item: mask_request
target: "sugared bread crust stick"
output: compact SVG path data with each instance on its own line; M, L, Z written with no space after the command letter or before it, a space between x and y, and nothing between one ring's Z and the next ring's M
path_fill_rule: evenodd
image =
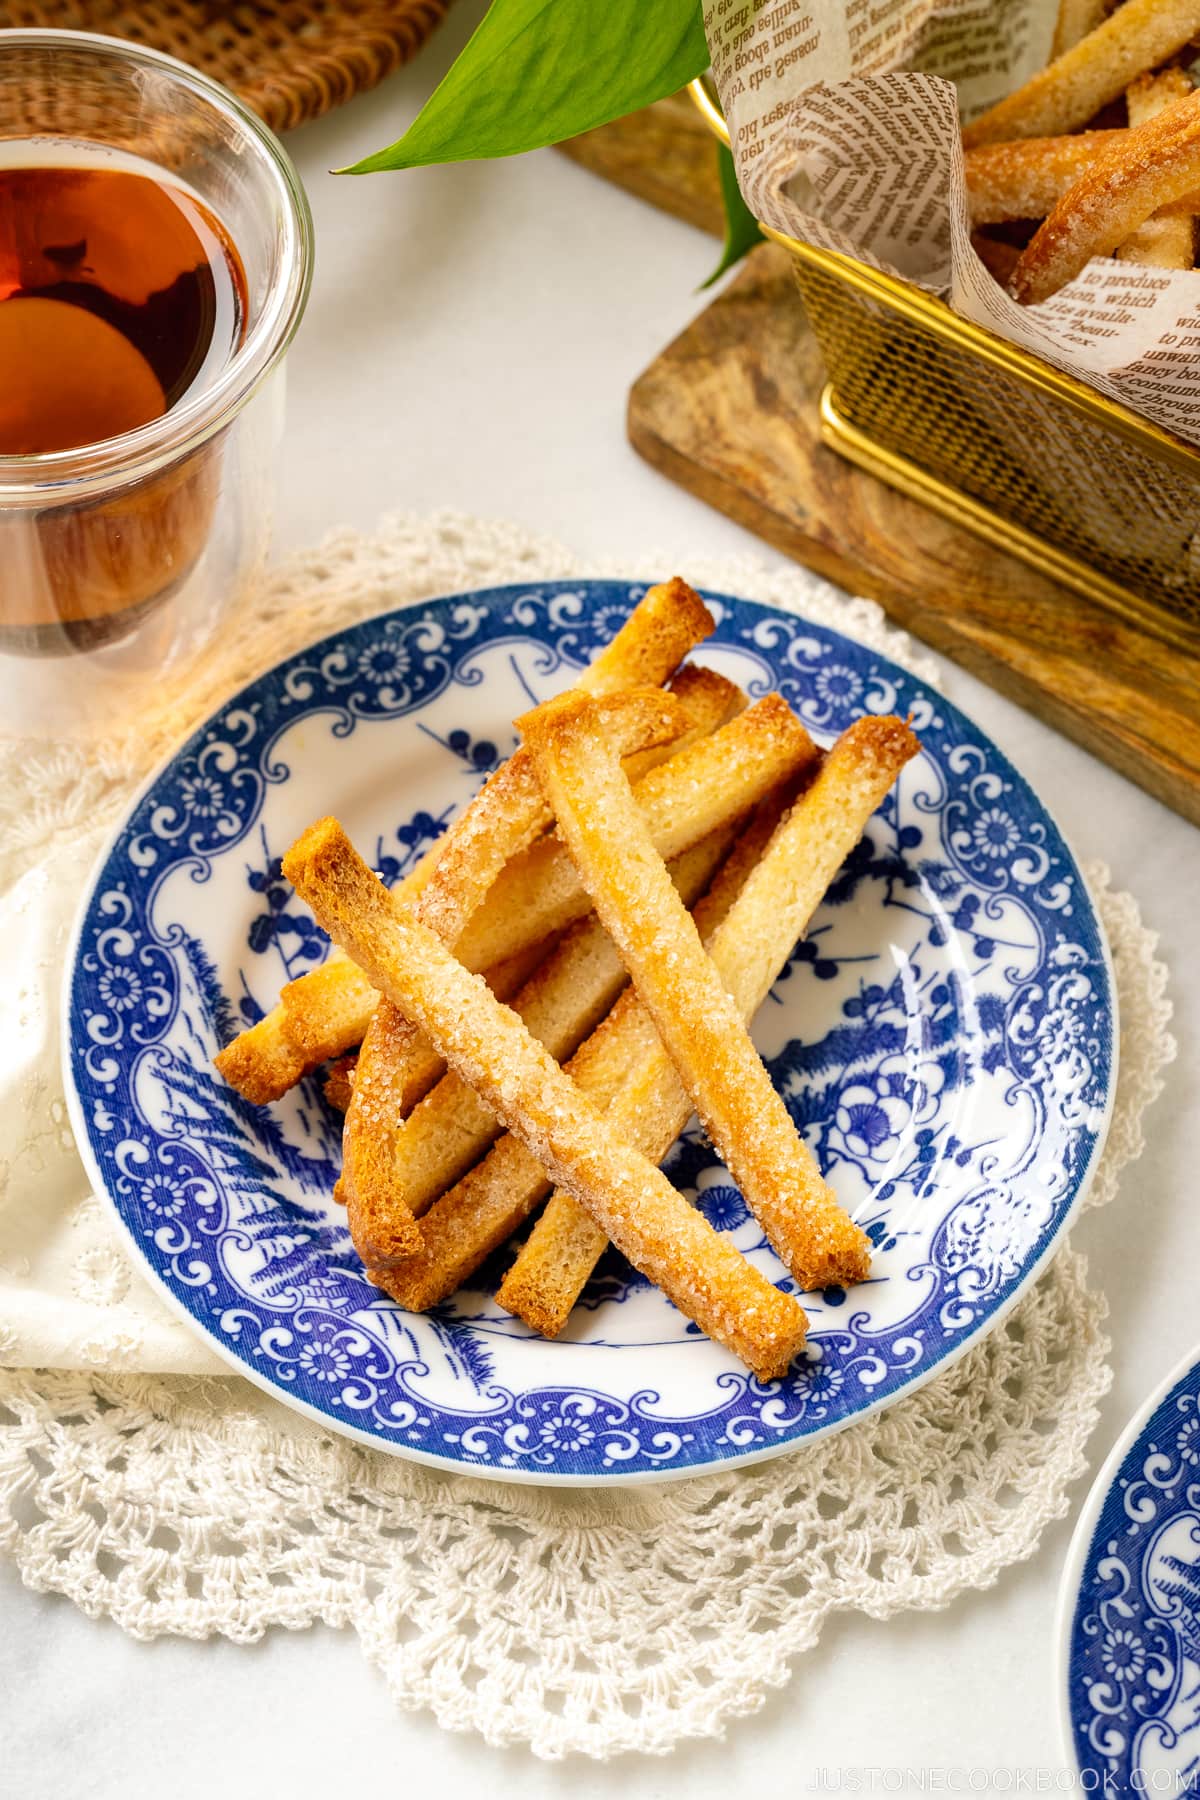
M705 1128L779 1256L797 1279L811 1286L859 1280L868 1262L868 1242L838 1205L801 1138L750 1039L742 1012L725 987L668 875L622 771L605 744L592 700L568 693L517 720L566 845L601 920L612 937Z
M809 922L826 889L904 765L920 747L905 723L891 717L856 721L833 746L814 780L781 824L724 917L708 933L702 902L696 916L720 980L748 1022L754 1015ZM562 1328L605 1246L602 1237L568 1194L558 1192L551 1199L498 1291L500 1303L545 1335L554 1336ZM607 1114L615 1129L626 1132L650 1158L661 1161L686 1124L692 1105L660 1043L653 1040L630 1069ZM848 1258L858 1267L860 1252L854 1239L847 1247Z
M1082 126L1108 103L1119 98L1137 75L1164 62L1200 33L1200 0L1126 0L1115 12L1010 95L998 102L964 129L963 140L967 147L1014 138L1058 136Z
M470 1277L489 1254L517 1230L552 1188L541 1166L515 1137L503 1136L486 1157L443 1194L422 1219L422 1244L415 1253L384 1268L368 1268L371 1279L410 1311L424 1311L452 1293ZM566 1065L567 1073L598 1109L604 1110L648 1058L662 1059L661 1045L648 1014L635 993L629 988ZM769 838L785 801L782 795L769 797L740 836L695 910L698 927L707 934L726 915ZM560 1193L559 1198L583 1224L588 1243L598 1243L584 1264L586 1276L608 1239L573 1199ZM685 1119L691 1113L690 1101L684 1101Z
M1023 305L1045 300L1080 273L1093 256L1110 254L1151 216L1200 187L1200 91L1176 101L1138 127L1120 134L1120 141L1103 152L1057 203L1020 256L1010 283L1010 293Z
M386 890L354 850L337 821L327 818L308 830L285 857L284 871L332 938L349 952L378 990L421 1026L447 1061L479 1092L558 1184L569 1189L627 1256L706 1332L734 1351L763 1380L783 1375L804 1342L806 1319L796 1299L779 1292L694 1210L651 1163L606 1128L602 1117L518 1019Z
M413 1253L412 1220L421 1217L488 1149L502 1128L485 1101L451 1068L404 1119L388 1123L385 1134L389 1157L386 1183L344 1182L350 1230L358 1252L367 1268L386 1268ZM534 1037L562 1064L609 1012L628 978L609 936L593 913L575 923L509 1002ZM727 845L732 826L704 841L671 864L672 878L690 906L707 885ZM363 1128L376 1143L381 1135L379 1122L364 1115Z

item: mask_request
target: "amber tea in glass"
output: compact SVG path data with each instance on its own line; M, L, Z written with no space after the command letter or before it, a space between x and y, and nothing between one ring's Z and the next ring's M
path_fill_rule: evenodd
M244 331L247 287L240 257L226 229L199 198L153 166L98 146L60 141L0 143L0 458L78 449L146 427L213 380L234 354ZM41 514L31 534L28 520L0 526L0 549L16 578L0 587L0 644L26 652L55 648L64 630L75 644L100 642L121 631L185 577L204 541L216 494L211 449L93 508Z
M116 164L105 153L54 146L55 161L47 163L48 147L28 146L20 162L8 162L0 145L0 454L15 455L74 448L125 432L159 417L232 353L240 338L245 309L245 277L234 245L202 202L151 171Z
M296 173L280 143L239 99L195 68L126 40L67 30L0 29L0 738L90 737L128 724L149 703L171 709L266 560L284 408L285 355L305 308L312 267L311 217Z

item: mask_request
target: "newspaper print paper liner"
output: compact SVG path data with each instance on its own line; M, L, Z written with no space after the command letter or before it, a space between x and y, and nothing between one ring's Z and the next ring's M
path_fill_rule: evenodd
M869 1280L805 1297L811 1327L804 1355L779 1382L758 1382L614 1252L599 1265L563 1335L548 1345L495 1302L496 1262L428 1313L408 1314L368 1282L331 1191L340 1166L341 1121L312 1079L270 1109L246 1104L210 1067L213 1053L273 1003L280 984L320 964L328 944L279 875L279 857L308 820L336 810L387 883L401 878L513 742L512 716L567 684L626 618L642 589L623 582L571 581L478 590L382 615L301 651L237 694L195 732L136 799L89 886L69 967L65 1053L72 1122L86 1162L152 1277L233 1365L312 1417L398 1453L509 1479L571 1482L660 1480L778 1453L893 1401L992 1326L1036 1276L1084 1191L1099 1154L1115 1084L1115 1018L1106 944L1076 863L1027 783L964 715L885 659L830 630L745 600L706 594L718 628L699 653L752 695L778 690L825 743L865 712L908 714L922 743L836 879L754 1026L773 1079L830 1179L875 1246ZM713 1149L693 1125L664 1164L667 1173L777 1286L794 1288Z
M17 1280L30 1289L17 1324L0 1287L0 1398L0 1544L34 1590L60 1593L142 1639L170 1633L253 1641L272 1626L350 1625L401 1707L430 1710L443 1725L549 1756L668 1752L684 1737L717 1738L784 1684L830 1613L851 1606L875 1616L942 1606L1033 1553L1048 1522L1064 1515L1109 1378L1103 1297L1088 1290L1083 1259L1067 1250L991 1338L912 1398L793 1457L665 1488L598 1495L476 1484L326 1437L240 1380L158 1377L153 1369L219 1367L131 1269L60 1128L55 1056L37 1046L5 1093L12 1202L62 1217L60 1257L32 1246ZM376 537L342 531L277 571L238 617L217 661L96 755L70 745L13 754L0 794L13 877L32 885L31 911L52 916L59 887L42 885L41 870L78 854L120 810L127 787L228 690L296 645L389 604L477 584L579 573L570 552L519 527L446 515L389 520ZM1142 1119L1173 1053L1164 968L1131 896L1110 893L1105 870L1088 867L1114 957L1122 1023L1121 1071L1111 1131L1085 1206L1109 1203L1123 1168L1143 1150ZM811 574L749 556L713 560L669 553L639 556L636 567L678 567L695 583L751 595L831 624L935 680L934 666L867 601L849 598ZM34 1001L54 992L65 923L54 920L22 965ZM62 1364L35 1376L16 1364Z
M1011 92L1047 63L1058 9L1042 0L1004 0L982 8L951 0L897 0L849 23L849 0L821 8L818 22L789 0L762 7L704 1L705 27L743 194L757 216L776 229L816 246L844 252L948 298L957 312L1068 372L1169 430L1200 442L1200 376L1195 351L1200 305L1200 275L1097 259L1053 298L1032 308L1017 305L987 271L971 245L959 125Z

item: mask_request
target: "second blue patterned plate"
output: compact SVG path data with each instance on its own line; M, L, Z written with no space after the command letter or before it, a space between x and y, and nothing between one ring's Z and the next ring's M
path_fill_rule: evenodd
M1098 1475L1074 1534L1060 1591L1059 1650L1064 1727L1083 1790L1100 1795L1181 1797L1200 1793L1200 1351L1195 1349L1136 1414Z
M876 1245L870 1281L811 1297L808 1354L783 1381L761 1385L610 1251L561 1340L543 1343L494 1304L495 1267L430 1315L408 1316L367 1282L332 1196L341 1127L312 1079L272 1109L245 1104L212 1071L211 1056L326 953L321 935L279 876L279 856L310 820L334 811L389 882L405 872L513 743L512 717L565 685L626 616L643 589L604 581L469 593L372 619L287 660L225 704L145 787L101 862L83 902L67 981L65 1035L68 1090L79 1147L142 1264L173 1304L242 1372L285 1401L380 1448L487 1476L567 1483L664 1479L767 1456L837 1428L913 1389L993 1326L1037 1274L1085 1189L1102 1145L1116 1073L1114 994L1103 936L1077 865L1041 804L1001 752L955 708L876 652L767 606L709 595L720 627L700 656L755 694L777 687L823 742L863 712L908 712L924 746L852 855L758 1018L754 1033L775 1080L836 1190ZM718 1159L693 1126L665 1165L673 1179L782 1287L789 1283Z

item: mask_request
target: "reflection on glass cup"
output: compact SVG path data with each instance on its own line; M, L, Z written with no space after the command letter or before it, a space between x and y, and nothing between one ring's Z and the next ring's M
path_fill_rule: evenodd
M6 726L22 731L104 716L106 695L130 705L147 676L180 665L206 641L266 550L282 407L282 358L303 312L312 268L311 220L298 176L274 136L226 90L174 59L113 39L72 32L0 30L0 356L11 372L0 399L0 666Z

